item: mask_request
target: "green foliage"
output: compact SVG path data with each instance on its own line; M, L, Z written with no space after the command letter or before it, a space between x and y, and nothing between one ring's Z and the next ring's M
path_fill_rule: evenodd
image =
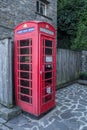
M78 50L87 50L87 8L85 9L84 10L84 11L81 15L81 17L78 24L78 30L77 28L76 38L75 38L73 43L71 47L72 49L76 50L80 49Z
M58 0L58 15L57 19L58 27L58 47L64 48L81 49L87 48L86 42L87 43L86 37L87 31L87 1L85 0L76 0L78 1L74 0L69 1L67 0Z
M78 75L81 76L86 76L87 78L87 72L82 72Z
M83 80L87 80L87 72L82 72L79 74L79 78Z

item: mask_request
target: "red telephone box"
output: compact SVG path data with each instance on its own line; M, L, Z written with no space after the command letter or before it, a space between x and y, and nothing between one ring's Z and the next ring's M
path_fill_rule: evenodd
M15 29L14 39L15 45L15 55L15 90L16 104L21 107L24 111L28 112L36 116L38 116L46 112L55 106L55 96L56 76L56 43L55 39L56 36L54 27L48 23L44 22L33 21L29 21L19 24Z

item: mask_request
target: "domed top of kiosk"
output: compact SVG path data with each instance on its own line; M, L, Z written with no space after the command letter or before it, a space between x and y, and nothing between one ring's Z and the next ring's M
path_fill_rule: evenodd
M26 28L30 25L38 24L42 26L45 25L45 27L49 29L49 28L53 28L51 29L55 31L55 27L54 29L53 25L50 24L50 23L42 21L38 21L34 20L35 21L26 21L19 24L15 27L15 29L16 31L18 27L19 28L21 26L24 28Z

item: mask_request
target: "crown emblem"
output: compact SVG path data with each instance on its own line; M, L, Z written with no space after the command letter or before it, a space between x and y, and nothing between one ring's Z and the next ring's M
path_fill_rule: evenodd
M47 30L49 27L49 25L46 25Z
M27 26L27 24L25 24L24 23L23 28L26 28Z

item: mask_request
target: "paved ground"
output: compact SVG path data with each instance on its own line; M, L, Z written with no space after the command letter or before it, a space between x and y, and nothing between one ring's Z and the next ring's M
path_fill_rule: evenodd
M37 120L33 120L29 117L23 114L22 114L11 120L7 122L5 120L1 119L0 120L0 130L87 130L87 87L82 85L80 85L76 83L63 89L57 91L56 94L56 108L54 109L43 117L41 119Z

